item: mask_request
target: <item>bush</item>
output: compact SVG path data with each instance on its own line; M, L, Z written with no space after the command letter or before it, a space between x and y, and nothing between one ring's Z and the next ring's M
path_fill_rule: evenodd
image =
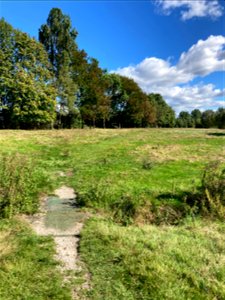
M10 218L14 215L18 213L33 213L37 210L38 206L37 189L37 183L34 176L35 170L33 164L29 161L22 155L5 155L0 158L0 217L6 218Z
M214 215L220 217L220 218L225 216L225 169L221 169L220 163L216 162L215 162L208 165L205 170L204 173L202 180L201 192L203 197L203 204L204 204L203 208L208 212L209 212Z
M154 166L155 168L156 163L150 159L148 158L144 158L142 162L142 168L146 170L151 170Z
M113 220L124 225L128 225L133 223L134 219L135 216L139 207L141 206L140 201L140 200L134 198L127 194L125 194L120 196L114 203L112 203L111 207L113 218Z
M189 204L194 212L222 219L225 217L225 170L219 162L212 162L208 165L207 165L204 171L200 187L196 193L189 194L187 198L187 204Z

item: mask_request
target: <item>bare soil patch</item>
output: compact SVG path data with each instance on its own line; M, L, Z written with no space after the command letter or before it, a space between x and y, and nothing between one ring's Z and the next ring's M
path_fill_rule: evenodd
M54 196L43 199L39 213L33 216L26 217L26 219L34 230L38 235L47 236L49 235L53 237L56 247L56 254L55 258L61 263L60 266L61 271L65 274L65 280L72 279L68 277L68 271L74 271L74 273L81 271L81 263L79 257L78 250L80 233L82 229L85 219L87 219L88 215L80 212L76 206L76 195L73 189L69 187L63 186L54 191ZM88 280L89 276L85 275L85 281L81 288L88 288L89 286ZM78 299L76 288L73 291L73 299Z

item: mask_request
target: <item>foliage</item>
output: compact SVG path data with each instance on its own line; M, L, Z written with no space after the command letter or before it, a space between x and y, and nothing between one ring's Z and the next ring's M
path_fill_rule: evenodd
M215 112L212 110L207 110L202 113L202 124L204 128L210 128L215 126L216 125L215 122Z
M195 109L191 112L192 122L194 123L194 127L197 128L201 128L202 126L202 114L200 110L199 109Z
M58 111L59 115L58 126L66 127L71 126L71 120L69 123L65 117L64 120L64 124L62 124L61 116L67 116L70 114L75 119L77 115L72 113L76 110L75 106L76 96L78 90L78 86L73 77L73 74L77 56L78 49L75 40L77 36L77 31L71 27L71 22L70 17L63 14L61 10L57 8L54 8L50 10L46 25L44 23L39 30L39 40L44 46L48 54L49 60L51 64L55 78L55 85L57 89L57 98L59 103L59 107Z
M132 78L110 73L100 68L98 60L90 57L85 51L79 49L76 40L78 33L72 26L70 17L66 15L58 8L53 8L49 13L46 23L39 28L39 44L35 39L31 39L28 35L12 28L4 19L0 20L0 122L0 128L22 128L26 129L37 128L54 128L99 127L105 128L158 127L209 128L213 127L224 128L224 108L219 108L217 112L210 110L202 111L195 109L190 113L182 110L176 120L174 111L160 94L154 93L146 94Z
M106 121L109 120L110 110L110 98L105 95L106 83L103 70L99 66L99 62L95 59L90 59L89 63L86 67L86 71L84 75L84 80L82 84L80 89L80 93L79 106L83 122L87 125L95 127L98 123L100 127L106 128Z
M195 191L188 193L185 198L187 203L191 208L191 212L195 214L199 214L213 218L218 218L223 220L225 216L225 170L219 162L215 161L210 163L205 167L204 172L202 178L200 187Z
M179 114L179 115L176 121L176 125L177 127L188 128L194 127L194 121L191 114L188 113L190 112L185 111L181 111Z
M0 73L0 112L2 116L2 127L6 128L10 127L15 128L33 128L52 127L55 116L55 91L53 87L52 76L48 69L49 67L47 56L42 45L30 37L26 34L14 29L2 19L0 21Z
M215 120L216 118L216 126L217 124L218 128L223 129L225 129L225 108L220 107L220 109L219 107L216 113Z
M152 93L148 95L148 96L150 103L155 107L156 111L155 125L158 127L174 127L175 125L175 113L173 109L168 105L160 94L156 94Z

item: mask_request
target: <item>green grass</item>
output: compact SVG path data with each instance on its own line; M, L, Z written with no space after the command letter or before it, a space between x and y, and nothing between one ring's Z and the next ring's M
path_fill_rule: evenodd
M39 187L40 192L49 192L61 184L67 184L75 188L77 192L85 197L91 194L97 185L101 190L107 185L106 198L107 204L112 203L125 194L140 196L150 201L152 194L179 193L190 191L200 184L200 180L204 167L208 161L217 160L224 160L224 148L225 140L223 136L210 135L219 130L167 129L152 129L108 130L91 130L37 131L0 131L0 138L1 146L0 153L22 154L35 162L35 169L37 174L41 174L46 179ZM105 203L101 200L91 206L106 209ZM69 172L73 176L65 177L59 176L60 171ZM143 165L149 162L152 168L146 169ZM85 204L90 206L90 202Z
M102 215L104 219L90 220L82 233L81 244L81 255L91 275L92 288L86 299L175 299L225 299L224 284L225 280L224 267L224 225L203 219L197 223L183 224L187 214L183 196L196 190L200 185L203 172L208 162L218 160L225 166L225 135L217 135L225 131L210 129L134 129L112 130L91 129L87 130L19 131L0 131L0 155L23 157L25 161L29 161L33 171L28 174L35 184L35 194L51 193L54 189L64 184L73 187L78 195L79 202L85 209ZM37 237L12 219L12 221L0 221L1 236L7 236L7 243L4 247L7 251L0 253L1 286L0 299L69 299L68 289L62 289L62 280L58 274L53 258L52 241L46 238ZM26 184L27 193L30 197L29 184ZM151 223L162 224L159 226L151 225ZM61 172L68 176L61 176Z
M88 299L127 300L143 299L148 300L157 300L165 299L178 300L194 299L198 300L221 299L225 299L225 271L224 267L225 257L225 228L224 224L193 222L188 222L184 225L178 227L166 226L162 227L152 226L146 226L138 227L134 226L122 227L105 220L97 219L93 219L86 224L82 233L81 246L81 252L82 258L86 263L92 276L92 288L87 294Z
M23 222L16 220L1 220L0 223L0 299L5 300L46 300L50 299L59 300L71 300L70 290L68 285L62 283L62 276L57 268L58 263L53 258L54 253L55 253L53 240L48 237L37 237Z

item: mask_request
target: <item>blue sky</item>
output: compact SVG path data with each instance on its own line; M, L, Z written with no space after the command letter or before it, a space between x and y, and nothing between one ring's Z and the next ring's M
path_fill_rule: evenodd
M63 12L71 17L72 23L79 33L77 40L79 48L85 50L89 55L98 59L101 67L114 72L131 77L139 84L142 89L148 93L152 92L161 93L169 104L178 112L182 110L190 110L197 108L203 110L225 106L225 1L209 0L192 0L118 1L77 1L73 0L67 1L18 1L0 0L0 16L5 18L11 25L37 38L39 27L45 22L51 8L56 7L61 8Z

